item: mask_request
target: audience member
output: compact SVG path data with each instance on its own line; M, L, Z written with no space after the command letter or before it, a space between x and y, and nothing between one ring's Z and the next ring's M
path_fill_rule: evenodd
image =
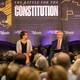
M57 57L53 57L51 60L51 66L56 65L57 65Z
M46 70L49 66L48 62L46 58L46 57L41 54L39 54L39 53L35 55L34 59L36 68L39 70L41 71L39 72L42 72Z
M47 80L68 80L66 71L65 70L63 67L56 65L57 66L52 66L48 69Z
M37 53L34 58L35 65L37 70L39 71L41 79L42 80L46 79L46 78L47 74L46 76L47 72L47 69L49 66L48 62L46 58L46 57L39 53Z
M37 53L38 53L38 47L34 47L32 53L32 55L30 57L31 66L34 66L34 58Z
M17 75L19 70L21 67L19 65L15 64L12 64L8 65L8 66L6 74L6 79L4 80L16 80Z
M77 73L77 79L75 80L80 80L80 67Z
M69 52L70 60L72 65L75 61L75 55L71 52Z
M80 67L80 59L77 59L71 67L72 72L75 74L77 74Z
M20 65L26 65L26 56L23 54L16 54L14 58L14 63L16 63Z
M6 60L7 64L12 63L10 62L14 61L14 56L17 54L15 53L17 52L10 50L6 52L5 57L6 55Z
M19 72L16 80L40 80L40 76L38 71L35 69L31 67L24 67L22 68L21 68Z
M63 52L60 52L57 57L57 64L65 68L68 76L68 80L76 80L76 75L74 75L70 69L71 65L70 58L68 54Z
M4 63L0 65L0 80L2 80L3 77L5 77L7 68L8 65Z
M57 57L57 64L61 65L62 66L67 70L69 69L71 64L69 55L67 53L61 52L60 52Z
M2 53L0 53L0 64L6 63L6 59Z

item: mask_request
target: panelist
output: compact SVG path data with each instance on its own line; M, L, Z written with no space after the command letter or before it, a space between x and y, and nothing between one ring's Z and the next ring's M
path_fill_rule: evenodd
M23 53L26 57L26 63L29 63L30 61L29 56L32 50L32 44L30 40L28 39L28 35L27 31L21 31L20 36L20 40L17 41L16 45L16 49L17 53Z
M69 48L68 43L63 37L64 34L62 33L64 32L59 30L56 34L56 40L53 41L50 49L49 59L51 60L55 53L57 53L61 51L61 52L65 52L65 53L69 51Z

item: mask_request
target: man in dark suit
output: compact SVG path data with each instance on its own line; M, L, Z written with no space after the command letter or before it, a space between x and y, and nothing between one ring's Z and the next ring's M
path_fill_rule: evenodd
M53 41L50 49L49 60L50 62L55 53L57 53L61 51L62 52L68 52L69 51L68 42L67 41L63 39L63 32L62 31L58 31L56 34L56 40Z

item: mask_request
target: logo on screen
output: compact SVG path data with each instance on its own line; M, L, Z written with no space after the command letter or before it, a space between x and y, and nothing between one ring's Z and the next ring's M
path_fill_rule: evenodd
M12 26L12 9L11 11L12 7L11 0L0 0L0 26L7 28L8 28Z

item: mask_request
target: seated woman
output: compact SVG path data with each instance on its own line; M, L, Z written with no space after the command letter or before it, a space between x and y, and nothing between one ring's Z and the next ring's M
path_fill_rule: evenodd
M30 62L30 58L29 57L30 53L32 50L32 44L30 40L28 39L28 35L27 31L21 31L20 36L20 40L17 41L16 48L17 53L23 53L27 58L26 59L26 63L29 63Z

